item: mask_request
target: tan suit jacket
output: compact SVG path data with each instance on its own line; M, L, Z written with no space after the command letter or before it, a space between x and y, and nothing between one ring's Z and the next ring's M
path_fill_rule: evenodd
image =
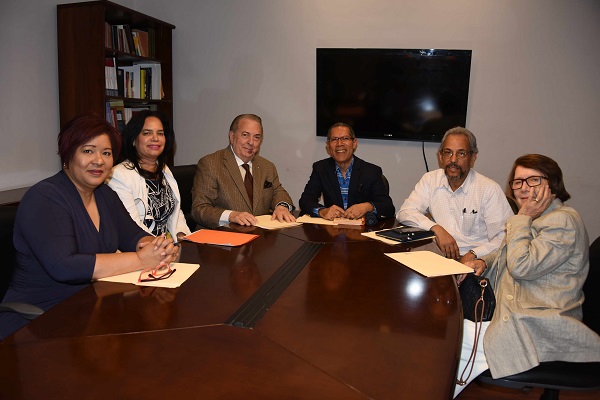
M255 215L271 214L278 203L283 201L293 206L292 199L280 183L275 165L257 154L252 160L253 190L254 204L251 205L240 171L231 148L227 147L200 159L197 166L192 193L192 216L199 225L210 228L218 228L220 217L225 210L248 212Z
M496 253L482 257L488 266L485 276L489 278L495 291L497 303L493 318L484 336L484 352L493 377L497 378L525 371L537 366L540 362L553 361L590 362L600 360L600 336L581 322L583 297L582 287L589 271L589 241L584 225L578 213L572 208L564 205L559 199L555 199L547 210L539 217L533 220L529 216L516 215L508 218L506 238Z

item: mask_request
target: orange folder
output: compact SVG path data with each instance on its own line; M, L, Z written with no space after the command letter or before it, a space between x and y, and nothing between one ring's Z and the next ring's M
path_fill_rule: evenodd
M232 232L216 230L202 229L184 237L184 240L186 240L202 244L209 244L225 246L241 246L259 237L259 235Z

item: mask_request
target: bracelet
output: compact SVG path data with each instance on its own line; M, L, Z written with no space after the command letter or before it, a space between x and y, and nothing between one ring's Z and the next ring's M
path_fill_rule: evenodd
M468 252L473 254L476 260L478 258L477 255L474 250L470 249L472 250L469 250Z

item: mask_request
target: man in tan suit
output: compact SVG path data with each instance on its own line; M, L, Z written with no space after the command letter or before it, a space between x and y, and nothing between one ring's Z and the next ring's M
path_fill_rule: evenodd
M241 225L252 226L258 222L254 215L272 214L272 218L284 222L294 222L295 218L291 213L294 208L292 199L280 183L275 165L266 159L258 155L263 139L262 119L254 114L243 114L236 117L231 124L229 134L229 147L201 158L198 162L192 192L192 216L199 225L210 228L214 228L233 222Z

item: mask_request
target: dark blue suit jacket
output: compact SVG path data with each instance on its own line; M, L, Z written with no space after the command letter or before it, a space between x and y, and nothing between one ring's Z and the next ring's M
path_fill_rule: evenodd
M395 216L395 208L389 195L389 191L383 181L382 170L379 166L371 164L355 156L349 187L348 200L348 207L365 202L370 202L374 204L379 218L386 218ZM299 201L299 206L302 213L311 214L314 208L336 205L343 208L343 202L339 185L335 170L336 166L334 159L331 157L314 163L312 172ZM324 205L318 202L322 194Z

